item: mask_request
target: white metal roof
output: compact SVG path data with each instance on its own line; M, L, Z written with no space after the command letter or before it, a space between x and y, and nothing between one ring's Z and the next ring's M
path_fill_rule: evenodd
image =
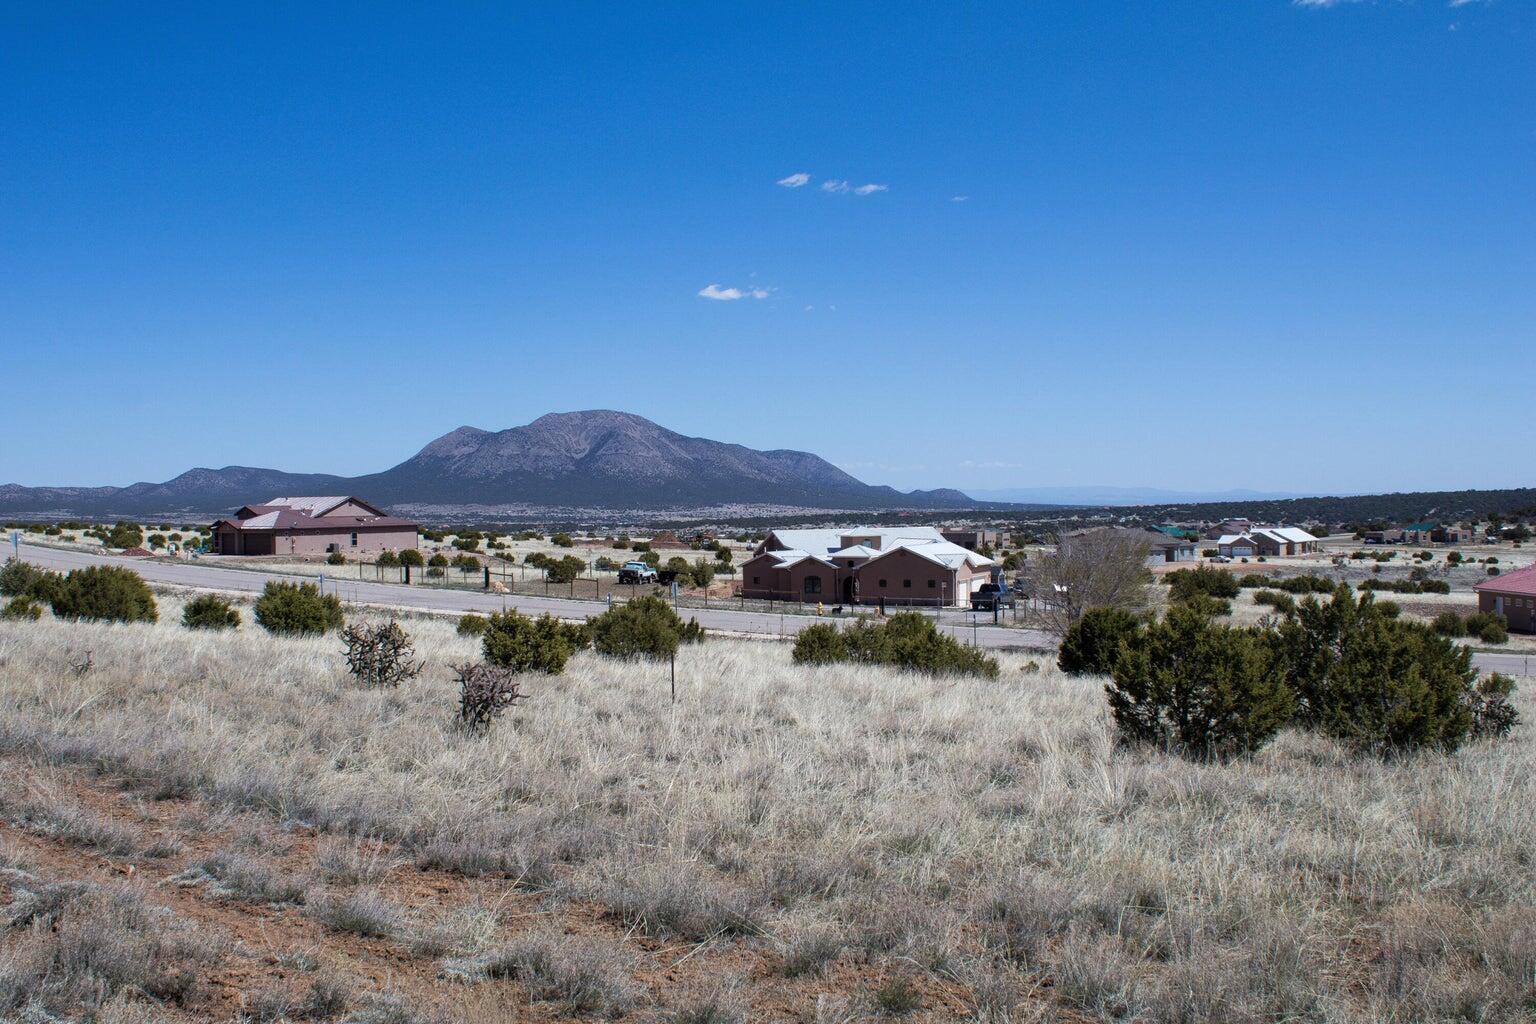
M1317 541L1317 538L1306 531L1295 527L1265 527L1254 529L1252 532L1265 534L1286 541L1300 543Z
M863 544L857 544L832 553L831 557L849 559L868 558L879 554L877 550Z
M1245 541L1250 544L1254 544L1254 538L1248 534L1234 534L1230 535L1224 535L1218 539L1218 545L1230 545Z
M306 512L311 516L315 516L348 500L348 496L305 496L303 497L283 497L273 498L261 504L269 506L281 506Z
M905 550L950 568L957 568L961 565L968 563L975 568L995 564L995 560L948 541L919 540L900 540L877 554L876 559L886 556L898 550Z
M770 535L788 548L825 556L843 547L842 537L872 537L878 539L880 549L885 550L898 541L906 539L924 541L945 542L937 528L922 526L890 528L804 529L772 530Z
M245 519L237 522L241 529L252 529L271 528L276 525L280 512L273 511Z

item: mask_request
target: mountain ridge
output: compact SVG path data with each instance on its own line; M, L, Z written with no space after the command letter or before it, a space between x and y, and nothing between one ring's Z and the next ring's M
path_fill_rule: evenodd
M163 483L139 482L123 487L26 487L0 484L0 513L101 515L183 511L218 512L280 494L353 493L382 505L514 505L638 509L750 503L821 508L871 509L972 507L978 503L953 489L902 492L887 486L866 484L813 453L789 449L764 450L677 433L637 415L609 409L546 414L527 424L494 432L466 424L435 438L410 457L383 472L351 477L329 474L299 474L258 467L193 468Z

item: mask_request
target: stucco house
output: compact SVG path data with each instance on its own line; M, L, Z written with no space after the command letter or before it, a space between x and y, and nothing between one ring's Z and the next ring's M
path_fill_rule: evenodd
M947 540L935 528L914 526L895 528L772 530L742 567L744 597L842 605L890 603L896 605L944 606L969 603L971 593L991 578L996 561Z
M212 524L212 552L227 555L318 555L336 551L355 556L376 555L385 550L399 550L417 547L418 524L389 514L354 496L326 496L322 497L280 497L240 508L233 518L221 519Z
M1284 557L1316 552L1319 545L1318 539L1306 531L1296 527L1255 527L1241 534L1231 534L1220 537L1217 545L1219 554L1228 557Z
M1496 613L1506 618L1510 632L1536 633L1536 564L1490 578L1475 585L1480 611Z

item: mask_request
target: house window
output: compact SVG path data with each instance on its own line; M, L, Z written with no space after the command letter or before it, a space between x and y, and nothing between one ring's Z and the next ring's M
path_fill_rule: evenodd
M912 585L912 581L909 579L905 579L903 582L903 587L910 589Z
M817 594L821 593L822 579L817 576L809 576L804 579L803 585L805 594Z
M937 581L933 579L929 579L927 582L927 587L930 589L936 589L937 585Z
M886 579L881 579L877 582L880 588L886 588L888 584Z
M358 540L358 535L355 531L350 534L350 538L351 546L357 546Z
M760 581L760 576L752 576L752 582L754 586L759 585Z

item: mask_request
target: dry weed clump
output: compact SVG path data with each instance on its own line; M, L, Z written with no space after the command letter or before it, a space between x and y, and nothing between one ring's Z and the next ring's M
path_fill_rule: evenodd
M1230 762L1191 762L1154 747L1120 747L1104 707L1103 677L1073 678L1004 654L997 680L940 678L873 665L794 666L786 645L719 640L678 653L678 703L658 702L629 664L578 651L562 676L507 714L516 727L475 733L455 724L450 667L477 659L479 639L457 635L453 621L412 621L423 673L384 690L356 687L327 637L277 637L254 629L216 635L165 625L44 621L0 625L0 754L105 772L142 792L198 795L215 809L308 822L330 843L382 841L400 858L470 874L506 875L552 900L595 907L617 925L764 955L780 971L753 974L751 984L820 985L856 962L885 980L909 969L966 985L978 1020L1032 1020L1032 1005L1100 1020L1248 1022L1522 1020L1536 989L1536 739L1526 727L1449 752L1372 759L1321 733L1284 728L1261 752ZM331 892L308 894L306 912L349 933L394 935L472 962L491 957L480 923L422 919L369 898L378 874L342 848L316 855ZM587 989L528 951L505 969L551 975L546 1000L558 1004ZM357 1020L412 1020L408 1006L380 1003L352 1007ZM871 1008L826 994L825 1019L847 1019ZM94 651L92 671L74 675L69 652ZM1512 696L1530 721L1529 686Z

